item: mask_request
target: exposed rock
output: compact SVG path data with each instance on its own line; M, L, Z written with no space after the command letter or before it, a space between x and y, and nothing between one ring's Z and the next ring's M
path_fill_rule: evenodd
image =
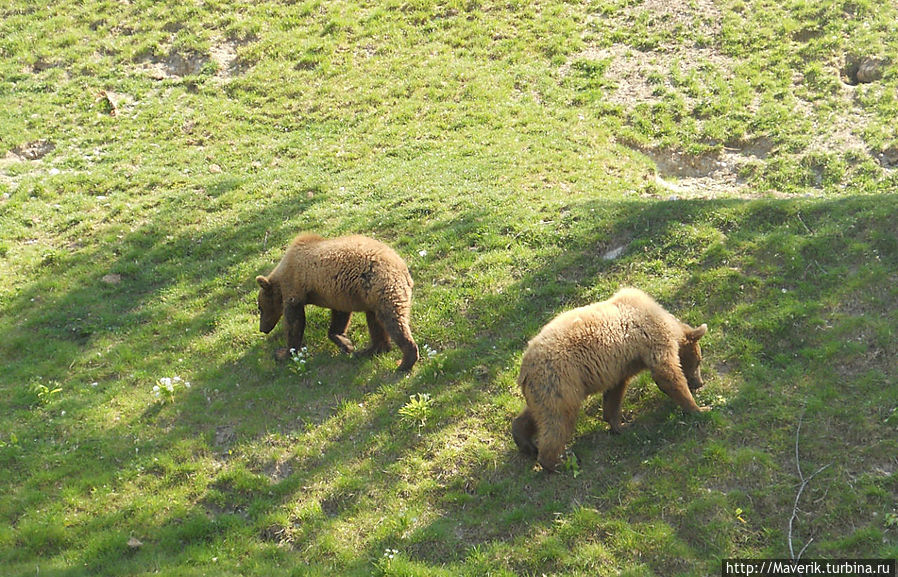
M881 165L885 168L898 168L898 142L882 150L878 157Z
M857 81L861 83L869 83L874 82L882 78L883 74L883 69L886 62L884 59L872 58L865 58L860 62L857 74Z

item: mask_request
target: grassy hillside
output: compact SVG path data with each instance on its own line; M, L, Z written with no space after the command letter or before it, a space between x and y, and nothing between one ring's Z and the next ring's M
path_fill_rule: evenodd
M0 562L4 575L711 575L726 557L789 557L865 557L898 557L898 238L894 229L898 208L898 9L894 3L859 0L746 0L444 1L331 2L98 0L39 2L6 0L0 10ZM699 402L715 409L701 416L686 416L643 375L624 399L626 434L611 437L601 417L601 399L585 403L565 471L550 476L516 451L509 424L524 403L514 383L526 340L562 310L606 298L622 285L642 287L686 322L709 324ZM284 331L257 332L254 276L271 270L292 237L299 231L369 234L392 245L407 260L416 283L412 323L423 357L409 376L394 373L399 353L370 360L342 357L326 336L328 312L309 307L305 362L275 362ZM368 340L361 315L350 331L358 345ZM818 470L794 507L800 482Z

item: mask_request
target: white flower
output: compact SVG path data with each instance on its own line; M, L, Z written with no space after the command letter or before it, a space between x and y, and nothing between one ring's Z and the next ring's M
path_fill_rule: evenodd
M427 251L423 249L418 252L419 256L424 257L427 255Z

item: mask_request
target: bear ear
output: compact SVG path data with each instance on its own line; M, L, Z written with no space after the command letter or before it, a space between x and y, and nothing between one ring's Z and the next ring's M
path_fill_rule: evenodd
M266 289L266 290L271 288L271 285L270 281L265 277L260 275L256 277L256 281L259 285L261 288Z
M688 340L697 341L707 333L707 325L703 323L703 324L698 327L693 329L686 335Z

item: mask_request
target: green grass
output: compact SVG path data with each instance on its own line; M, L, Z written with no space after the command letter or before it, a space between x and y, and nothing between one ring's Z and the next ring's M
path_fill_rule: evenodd
M663 1L543 2L169 2L57 1L48 6L13 0L0 9L0 164L0 562L4 575L597 575L705 575L718 573L721 557L787 557L788 524L799 480L794 456L797 424L803 473L830 465L806 487L792 535L796 551L812 538L804 557L898 557L898 375L895 364L898 321L898 174L885 157L898 146L898 76L890 63L879 81L851 86L841 74L847 54L898 60L898 14L893 3L827 0L692 2L675 9ZM572 446L577 465L549 476L516 452L509 424L524 403L514 383L526 340L562 310L607 297L622 285L638 285L687 322L709 324L699 402L715 408L701 417L685 416L644 376L625 398L626 434L608 435L598 398L585 403ZM341 356L326 337L327 311L310 308L305 366L301 371L273 359L284 333L258 334L254 276L269 271L299 230L369 234L392 245L407 261L416 282L412 332L426 354L408 377L394 373L398 353L367 361ZM695 191L649 159L676 154L687 163L738 155L738 181ZM156 398L152 387L175 375L192 384ZM40 160L23 159L23 146L43 139L53 145ZM350 335L361 344L368 336L359 317Z

